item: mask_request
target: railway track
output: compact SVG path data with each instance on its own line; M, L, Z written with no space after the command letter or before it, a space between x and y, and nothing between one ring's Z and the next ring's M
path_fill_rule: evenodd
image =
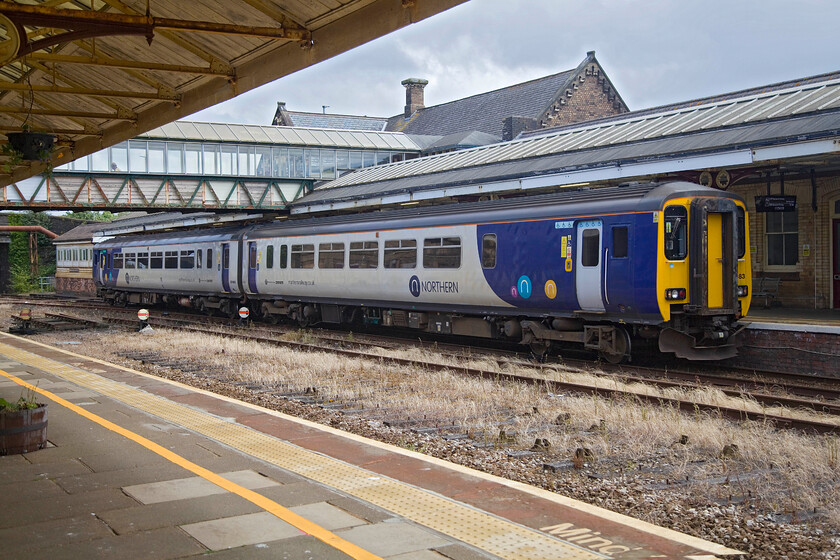
M717 372L707 373L692 369L663 371L650 367L600 365L605 374L593 374L592 362L564 359L561 363L536 364L523 358L519 353L395 338L368 334L363 335L332 332L307 333L303 340L292 340L288 335L301 336L298 329L271 326L246 328L240 323L227 319L164 311L154 313L149 322L153 326L175 328L290 347L303 351L329 352L360 359L377 359L398 365L423 368L432 371L445 371L494 381L538 385L555 394L572 392L597 395L606 399L631 399L657 405L674 407L687 412L708 411L739 421L747 420L773 423L778 427L829 433L840 431L840 422L801 417L793 413L799 409L840 418L840 392L815 379L797 375L781 376L774 374L770 383L753 373L749 376ZM138 325L135 310L113 308L93 301L56 302L45 300L27 302L27 305L47 306L94 310L101 314L101 320L130 327ZM662 392L671 389L688 390L705 388L711 385L719 388L724 395L743 402L743 406L713 404L663 396ZM382 352L411 345L432 349L447 362L401 358ZM524 375L464 366L462 362L473 359L491 359L507 369L536 369L543 374ZM601 383L577 383L553 378L561 366L566 372L570 369L591 374ZM660 390L652 394L648 391L619 387L619 382L626 384L640 383ZM61 320L72 321L74 316L60 313ZM779 409L777 413L769 413L765 408ZM91 320L77 316L79 322ZM1 299L0 303L12 303Z

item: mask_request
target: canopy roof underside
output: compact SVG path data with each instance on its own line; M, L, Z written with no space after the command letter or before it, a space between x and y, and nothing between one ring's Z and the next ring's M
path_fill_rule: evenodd
M0 2L0 136L0 172L0 187L141 134L353 48L368 41L457 5L465 0L203 0L155 0L148 3L143 0L47 0L43 2ZM55 147L40 152L35 160L20 157L7 140L9 132L44 132L55 138Z

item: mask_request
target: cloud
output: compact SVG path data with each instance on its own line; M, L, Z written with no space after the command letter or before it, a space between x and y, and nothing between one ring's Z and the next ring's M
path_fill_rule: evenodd
M518 0L472 0L449 10L195 115L194 119L270 124L278 101L285 101L290 110L320 112L325 104L332 113L390 116L402 112L405 96L400 81L411 76L430 80L425 95L427 105L442 103L577 67L589 50L595 50L599 61L632 110L681 101L838 70L835 26L840 17L840 3L835 0L801 0L793 5L786 0L705 0L701 3L676 0Z

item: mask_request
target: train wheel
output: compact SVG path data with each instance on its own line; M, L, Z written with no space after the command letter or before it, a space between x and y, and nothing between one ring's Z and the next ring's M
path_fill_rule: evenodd
M629 335L625 329L621 328L616 328L614 331L615 341L615 352L607 352L603 351L599 352L600 357L609 363L616 364L623 363L629 361L631 344Z

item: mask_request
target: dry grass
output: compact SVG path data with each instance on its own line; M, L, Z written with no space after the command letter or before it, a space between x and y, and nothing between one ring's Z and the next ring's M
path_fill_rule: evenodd
M617 476L640 472L652 482L681 481L706 498L749 502L766 511L785 513L819 510L836 527L840 527L840 440L832 436L809 436L753 422L733 423L706 413L686 414L672 408L655 406L631 398L607 399L591 396L552 395L541 387L483 381L444 372L421 370L390 364L382 357L395 356L445 363L450 359L427 348L399 352L389 349L363 360L324 353L298 351L230 338L159 329L150 335L90 331L44 336L47 342L73 339L83 343L72 350L110 360L119 351L157 352L164 359L181 359L210 372L224 372L224 381L255 383L275 392L293 393L315 388L322 398L351 403L361 408L381 410L382 417L421 419L428 425L455 426L481 440L494 441L500 430L517 433L516 446L527 450L537 438L546 438L552 446L540 459L546 462L570 460L577 448L585 447L595 454L590 469ZM582 383L594 381L586 372L560 368L513 366L484 358L474 358L453 366L466 366ZM691 398L731 406L733 400L714 389L691 390ZM650 387L633 385L633 389L681 399L688 395L675 389L660 393ZM614 380L599 378L596 382L606 387L622 386ZM737 453L723 457L724 447L736 444ZM0 305L0 316L7 317L12 310ZM686 435L687 444L678 443Z

